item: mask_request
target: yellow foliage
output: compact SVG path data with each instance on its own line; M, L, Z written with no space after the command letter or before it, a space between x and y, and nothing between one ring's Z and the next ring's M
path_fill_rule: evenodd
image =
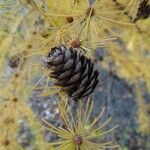
M49 144L50 145L55 145L57 150L58 149L62 150L66 149L71 150L75 149L79 149L84 150L84 149L89 150L98 149L104 149L109 148L114 149L119 148L119 145L113 144L113 141L102 142L98 143L94 142L94 138L100 138L105 135L113 131L117 126L113 127L112 128L105 131L105 126L110 122L111 118L109 118L103 123L97 127L96 126L99 120L102 116L104 112L105 108L102 109L102 110L97 117L95 117L90 123L90 119L93 109L93 103L89 98L84 109L83 108L82 103L80 103L76 112L71 111L69 107L66 103L65 101L60 103L59 107L60 107L61 114L61 118L64 124L65 128L60 128L62 127L57 128L46 121L44 119L43 121L45 124L45 128L59 136L60 140ZM73 117L76 115L73 113L77 113L77 118Z
M148 113L150 110L150 104L146 104L144 100L143 95L144 94L143 91L140 90L138 86L137 88L136 86L137 90L138 106L138 117L139 115L138 121L140 125L139 127L139 131L140 131L144 134L150 135L148 134L150 134L150 130L149 125L150 125L150 121Z
M86 51L88 56L93 57L96 47L106 47L111 59L114 60L116 67L116 72L130 83L137 85L142 80L146 82L149 91L150 93L150 70L149 66L150 62L150 19L148 18L144 20L140 19L133 23L130 22L137 16L138 7L142 1L138 0L119 0L115 1L97 0L91 5L87 0L33 0L15 1L8 0L0 2L0 72L1 70L0 77L1 81L0 86L1 90L0 91L0 132L2 133L0 137L0 148L1 150L10 149L10 150L15 149L17 150L22 149L17 143L16 138L17 131L19 128L18 122L21 118L26 117L29 124L32 129L35 136L35 145L41 150L50 149L49 145L44 142L44 139L40 132L39 122L35 117L27 102L29 95L33 89L43 89L43 93L38 96L47 96L60 91L55 87L48 87L49 78L45 87L36 87L42 78L47 75L44 74L35 85L32 84L32 80L36 74L40 74L42 69L40 65L40 60L41 56L46 54L51 48L61 44L71 45L74 40L77 40L81 42L80 46L84 53ZM140 125L139 130L145 134L150 134L149 127L150 120L148 117L148 113L150 106L144 102L142 89L136 87L135 92L137 97L138 111L138 120ZM7 65L8 59L12 56L16 56L21 60L18 68L7 74L5 69ZM124 7L121 9L117 6L117 2ZM10 8L13 2L14 7ZM1 14L1 10L6 13ZM123 14L128 11L128 15ZM67 118L67 113L63 115ZM121 45L118 41L122 41ZM63 130L64 133L68 132ZM101 146L99 145L97 149Z

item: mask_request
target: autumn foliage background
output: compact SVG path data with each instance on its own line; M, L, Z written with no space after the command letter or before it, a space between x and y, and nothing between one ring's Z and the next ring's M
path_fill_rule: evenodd
M150 11L150 0L98 0L94 1L80 0L0 0L0 94L0 150L38 149L41 150L53 149L50 143L58 139L55 136L47 133L42 122L43 118L48 120L52 125L57 126L59 123L57 115L62 113L63 108L58 104L68 98L59 93L59 89L53 86L52 79L48 77L47 70L43 67L42 57L48 54L51 48L63 43L68 46L78 47L84 52L86 56L91 58L96 64L100 71L101 84L92 95L94 108L93 119L101 111L103 107L107 107L103 115L106 118L111 115L112 121L107 125L110 127L120 125L113 132L108 133L107 139L112 139L114 145L120 145L120 149L125 150L146 150L150 149L150 66L150 21L149 17ZM49 134L50 138L46 138Z

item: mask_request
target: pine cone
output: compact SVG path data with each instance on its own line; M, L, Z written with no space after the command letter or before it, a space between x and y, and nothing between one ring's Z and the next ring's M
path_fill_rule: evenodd
M44 59L46 63L47 68L51 70L50 71L49 76L55 79L54 85L59 86L60 86L62 91L68 94L68 96L73 98L75 100L79 99L83 97L87 96L93 92L96 87L98 83L98 71L94 69L94 65L91 61L91 60L84 56L81 52L79 48L71 48L73 47L67 48L66 46L62 45L60 45L60 46L52 48L47 57Z

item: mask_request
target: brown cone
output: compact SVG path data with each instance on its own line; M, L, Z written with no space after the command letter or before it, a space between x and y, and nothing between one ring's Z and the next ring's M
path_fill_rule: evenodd
M47 68L51 70L50 71L49 76L55 79L54 85L60 86L62 91L63 91L68 94L68 96L73 98L75 100L79 99L83 97L87 96L93 92L96 87L98 83L98 71L94 69L94 65L91 61L90 59L89 59L85 56L81 52L79 48L71 48L73 47L67 48L66 46L62 45L60 45L60 46L52 48L47 57L44 59L46 63Z

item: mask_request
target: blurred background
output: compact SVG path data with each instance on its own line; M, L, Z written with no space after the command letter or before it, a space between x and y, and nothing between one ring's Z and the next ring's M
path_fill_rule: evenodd
M119 124L119 126L114 132L107 135L107 139L113 139L114 142L119 144L121 150L149 150L150 148L150 53L150 0L113 0L108 1L100 0L87 2L87 0L66 0L62 1L56 0L0 0L0 93L0 150L18 150L22 149L33 150L43 150L52 149L47 143L57 140L57 136L41 127L41 118L47 120L56 127L60 125L58 104L59 98L57 89L53 87L52 79L49 79L43 66L42 57L46 55L51 48L63 43L70 47L75 40L84 53L94 61L100 73L99 77L100 83L92 95L93 103L94 101L93 118L101 111L104 106L106 107L104 118L113 117L109 127ZM89 8L94 10L88 12Z

